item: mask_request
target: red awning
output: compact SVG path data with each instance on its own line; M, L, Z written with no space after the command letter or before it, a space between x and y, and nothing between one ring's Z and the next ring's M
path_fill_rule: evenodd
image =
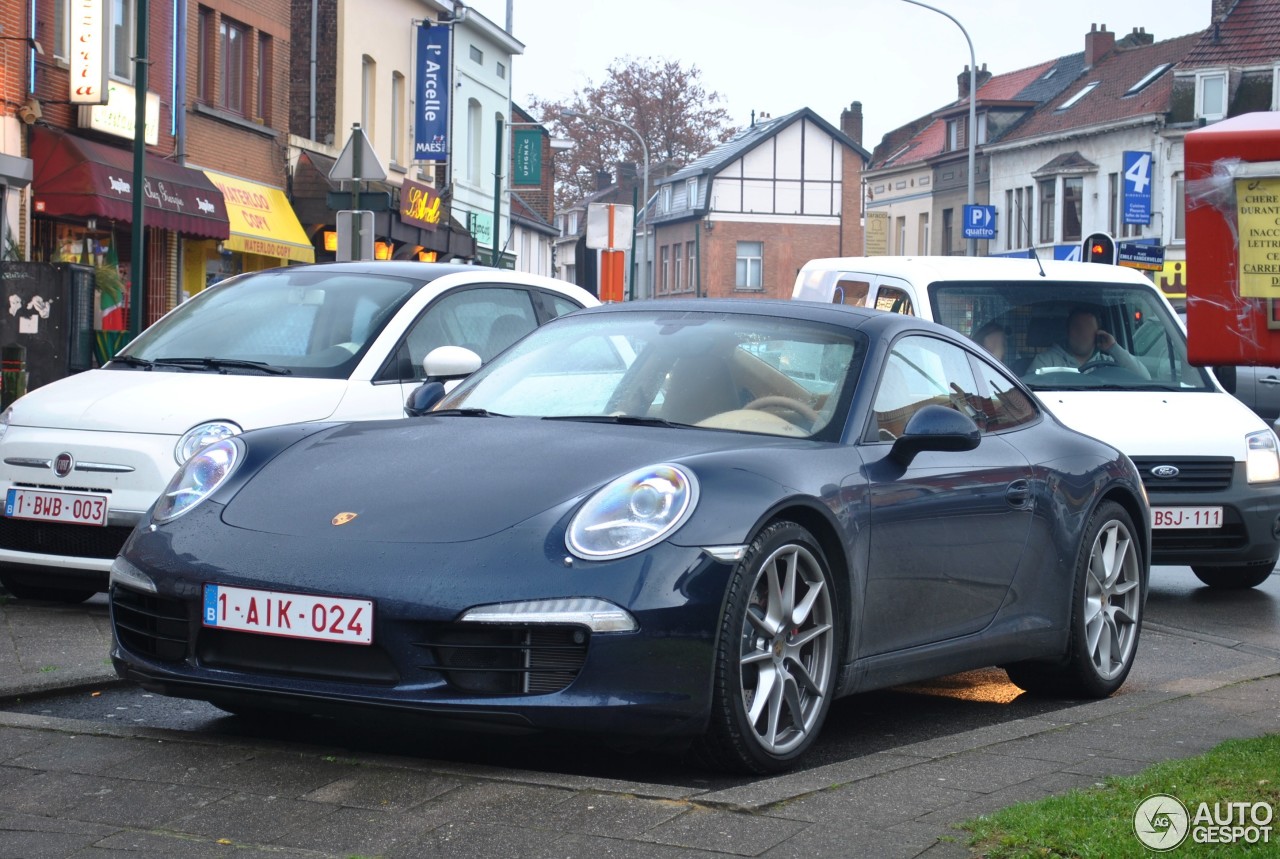
M100 217L133 223L133 152L36 125L31 130L30 152L34 167L32 189L35 212L55 216ZM188 168L150 154L145 154L143 187L146 225L201 238L226 239L231 234L223 195L202 172Z

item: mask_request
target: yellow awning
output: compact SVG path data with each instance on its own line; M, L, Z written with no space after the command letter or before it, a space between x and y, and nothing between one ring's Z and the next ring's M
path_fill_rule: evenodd
M222 245L229 250L309 263L314 262L314 249L283 191L266 185L212 171L204 171L208 178L223 194L230 223L230 236Z

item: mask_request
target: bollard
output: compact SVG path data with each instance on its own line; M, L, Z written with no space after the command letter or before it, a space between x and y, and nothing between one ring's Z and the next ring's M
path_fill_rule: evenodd
M17 399L27 392L28 377L25 347L20 345L6 345L0 348L0 410L6 409Z

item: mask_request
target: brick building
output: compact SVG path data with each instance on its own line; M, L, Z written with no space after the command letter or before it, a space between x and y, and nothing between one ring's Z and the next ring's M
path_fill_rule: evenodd
M859 254L863 246L861 199L862 172L870 156L861 146L861 104L856 102L843 113L839 130L806 107L777 119L762 117L724 144L657 183L653 206L653 289L645 293L655 296L762 297L789 298L798 270L811 258Z

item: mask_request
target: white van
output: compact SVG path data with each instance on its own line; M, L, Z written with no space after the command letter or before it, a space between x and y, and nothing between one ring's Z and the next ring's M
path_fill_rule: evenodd
M1003 361L1068 425L1110 443L1127 453L1139 468L1150 499L1153 516L1153 565L1189 565L1200 580L1211 587L1246 588L1265 582L1280 555L1280 464L1275 433L1255 414L1223 389L1211 373L1187 363L1185 330L1162 293L1141 273L1122 267L1084 263L972 257L883 257L814 259L799 271L793 299L862 305L931 319L977 340L994 330L993 353L1004 340Z

